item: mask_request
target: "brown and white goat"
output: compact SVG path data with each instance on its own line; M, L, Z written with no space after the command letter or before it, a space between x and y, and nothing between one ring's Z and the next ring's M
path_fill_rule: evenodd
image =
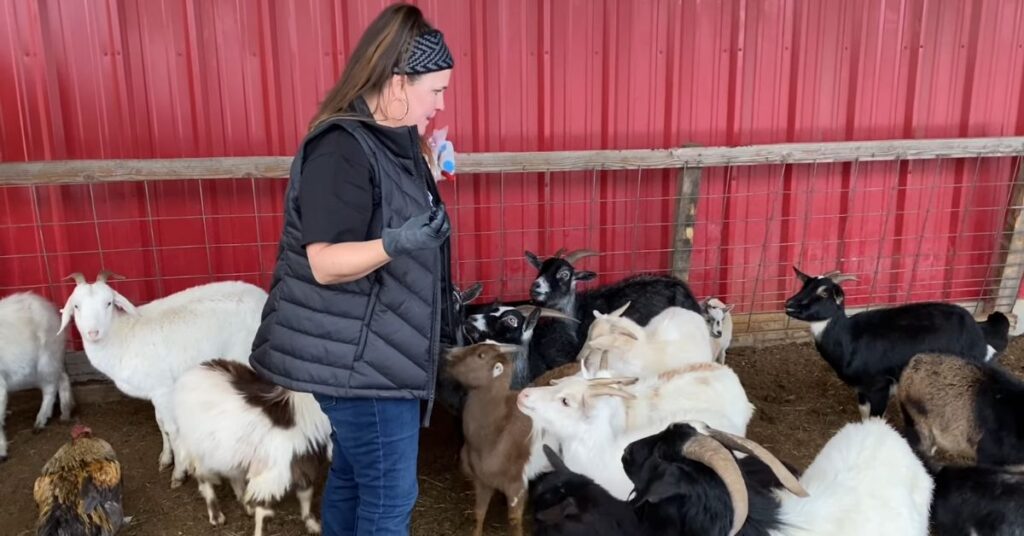
M525 505L529 473L540 471L528 469L532 450L540 451L540 446L532 445L532 421L515 407L518 391L509 390L515 360L520 346L484 342L469 346L454 348L447 354L448 363L447 372L468 390L462 420L465 442L460 453L461 468L464 474L473 481L475 494L475 523L474 536L481 536L487 509L495 490L502 492L506 496L510 532L517 536L522 536L522 518Z
M289 490L294 489L300 505L302 519L309 534L319 534L320 525L311 512L314 482L320 477L321 469L331 455L330 423L311 394L291 391L265 381L246 365L225 360L212 360L185 372L176 383L173 395L173 407L179 430L176 451L180 447L189 468L196 477L200 493L207 502L210 523L215 526L224 524L225 518L218 505L214 487L224 477L230 482L236 496L249 514L255 517L254 536L262 536L264 519L274 513L270 506L279 501Z

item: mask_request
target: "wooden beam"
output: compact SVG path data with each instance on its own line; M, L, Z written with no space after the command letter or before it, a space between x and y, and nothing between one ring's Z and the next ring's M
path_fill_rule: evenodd
M653 169L739 165L818 163L904 159L961 158L1024 155L1024 137L977 138L773 144L737 147L695 147L655 150L520 152L498 153L466 153L458 156L458 174L598 170ZM209 178L279 178L288 176L291 156L263 156L129 160L90 160L50 161L0 164L0 185L81 183L150 180Z
M699 196L702 172L702 168L696 167L688 167L680 170L678 181L678 195L676 207L676 224L674 228L672 264L672 274L685 281L689 278L693 240L696 223L696 213Z
M1012 188L1003 228L996 252L997 257L995 266L1002 267L997 293L991 297L992 309L1004 312L1010 312L1016 301L1019 292L1021 280L1024 275L1024 212L1021 207L1024 203L1024 162L1018 162L1018 171Z

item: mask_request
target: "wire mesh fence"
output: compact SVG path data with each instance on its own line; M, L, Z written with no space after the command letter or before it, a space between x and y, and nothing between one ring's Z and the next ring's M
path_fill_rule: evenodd
M463 174L439 184L453 217L453 270L457 284L484 283L483 299L524 300L536 272L524 259L526 249L545 257L560 249L595 249L601 255L580 261L581 267L598 272L599 279L582 287L608 283L636 273L674 273L687 280L698 297L716 296L733 305L740 343L793 339L804 327L781 314L783 301L798 288L792 266L813 274L838 269L859 279L845 284L848 308L861 309L914 301L937 300L961 303L979 315L995 308L1010 310L1019 294L1019 276L1008 286L1006 276L1020 273L1022 260L1010 254L1015 221L1021 209L1020 156L989 157L786 163L685 168ZM137 304L212 280L239 279L268 287L281 231L285 179L249 178L241 179L186 179L51 185L39 184L0 187L0 294L33 289L62 304L73 284L63 279L76 270L90 277L105 267L127 277L117 287Z

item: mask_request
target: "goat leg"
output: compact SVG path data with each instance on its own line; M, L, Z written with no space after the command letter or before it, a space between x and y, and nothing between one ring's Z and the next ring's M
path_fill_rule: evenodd
M41 387L42 395L42 402L34 424L33 433L40 433L43 429L51 416L54 405L57 400L57 385L53 382L48 382Z
M311 513L311 506L314 490L310 485L297 490L296 493L300 506L301 517L305 524L308 534L321 534L321 525Z
M201 495L206 501L209 519L212 526L219 526L224 524L226 519L219 506L219 504L213 484L210 480L197 477L198 489Z
M526 497L525 489L521 488L515 491L511 490L506 494L509 529L511 536L523 536L522 518L525 509Z
M0 463L1 463L7 460L7 442L4 430L5 419L8 399L8 387L2 376L0 376Z
M231 474L229 478L231 486L236 498L243 508L248 516L253 516L254 512L252 505L245 501L245 490L246 484L244 474L241 473Z
M474 485L475 505L474 509L475 525L473 536L483 536L483 529L487 511L495 490L479 481L474 479Z
M75 405L71 386L68 373L61 371L58 386L58 393L61 412L60 422L66 422L70 421Z
M273 516L274 512L270 508L263 504L257 504L255 507L255 521L254 536L263 536L263 527L265 518Z
M161 472L170 467L173 462L172 452L171 448L169 435L166 431L165 424L162 413L157 404L154 404L154 412L158 427L162 437L162 447L159 459L158 471Z

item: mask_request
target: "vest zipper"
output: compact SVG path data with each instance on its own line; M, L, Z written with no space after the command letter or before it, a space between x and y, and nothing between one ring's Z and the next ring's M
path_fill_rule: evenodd
M377 300L380 287L380 275L376 274L375 280L372 284L371 292L369 298L366 311L364 313L360 337L355 354L356 358L360 357L364 351L368 336L370 322ZM354 369L355 363L352 364Z

